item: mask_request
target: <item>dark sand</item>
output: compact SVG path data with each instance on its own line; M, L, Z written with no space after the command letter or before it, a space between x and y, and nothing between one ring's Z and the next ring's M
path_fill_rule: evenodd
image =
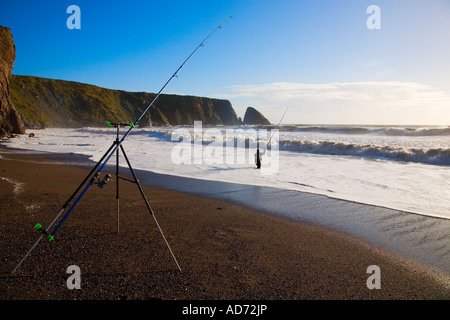
M224 299L238 300L359 299L450 299L449 279L447 275L371 246L355 238L311 224L297 222L244 207L227 201L201 197L185 193L144 186L145 193L183 271L179 272L135 185L127 182L121 182L121 200L120 233L117 233L116 202L114 180L103 189L91 187L58 232L53 242L42 241L12 277L11 271L40 234L32 228L38 222L46 226L60 210L63 204L87 174L88 170L78 167L52 163L52 159L19 155L2 152L0 163L0 300L70 300L165 299L211 300ZM69 275L65 271L72 264L81 268L81 290L69 290L65 284ZM369 275L366 271L371 264L381 268L381 289L368 290L366 284Z
M266 187L188 178L146 171L136 170L140 181L144 184L170 190L184 192L205 197L224 200L260 211L285 218L320 226L355 237L380 249L401 255L425 265L438 269L450 276L450 220L441 218L406 212L388 208L332 198L323 195ZM73 163L76 158L79 165L86 165L86 158L79 156L59 154L59 161L66 163ZM89 162L88 168L92 168L93 164ZM128 167L120 170L128 171Z

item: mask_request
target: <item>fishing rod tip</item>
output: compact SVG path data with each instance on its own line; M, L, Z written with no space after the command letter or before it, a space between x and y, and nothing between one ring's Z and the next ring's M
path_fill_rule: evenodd
M230 19L233 17L231 16L228 18L223 22L222 23L219 27L219 28L223 25Z

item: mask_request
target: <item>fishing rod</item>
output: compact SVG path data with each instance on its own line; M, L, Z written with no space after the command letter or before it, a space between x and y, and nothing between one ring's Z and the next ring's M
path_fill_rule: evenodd
M39 224L35 225L35 229L42 233L40 236L22 258L12 271L13 275L19 267L37 245L44 236L49 241L53 241L55 235L72 211L87 191L93 184L97 184L99 187L103 187L109 180L112 177L108 174L100 181L100 174L103 170L113 154L115 154L119 147L123 151L122 143L129 134L136 126L142 118L150 109L166 87L177 75L182 68L206 41L232 17L230 16L211 32L195 49L178 68L172 76L167 81L144 110L134 122L129 124L129 128L120 140L116 140L105 153L69 198L63 205L61 209L50 223L45 229ZM154 219L168 248L180 271L181 269L155 217L148 203L129 163L128 163L136 182L138 183L139 189L145 200L147 207ZM49 232L52 226L66 209L81 189L81 192L53 230Z
M275 134L275 132L274 132L266 145L266 146L263 153L265 153L265 152L269 145L272 139ZM287 107L284 113L277 126L278 127L279 127L283 119L286 114L289 107Z
M272 139L275 134L275 132L274 132L266 145L264 151L261 153L260 154L259 147L259 136L258 138L257 147L257 151L255 155L255 162L258 170L261 166L261 159L262 155L264 155ZM277 126L278 127L279 127L289 107L287 107L284 113Z
M152 100L146 108L133 123L130 123L129 127L130 127L120 140L116 144L114 148L110 151L103 163L98 170L96 174L100 174L106 165L109 160L132 130L153 105L158 98L162 92L172 80L176 77L178 73L181 69L190 59L205 42L232 17L230 16L210 33L196 48L179 67L171 77L167 81ZM50 235L53 237L79 200L77 199L55 228ZM92 185L90 182L85 188L80 195L80 199L84 193Z

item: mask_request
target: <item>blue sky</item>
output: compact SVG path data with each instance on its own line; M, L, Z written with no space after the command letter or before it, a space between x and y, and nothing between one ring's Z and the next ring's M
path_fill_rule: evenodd
M166 89L165 93L196 95L229 99L241 118L247 106L253 106L262 112L274 123L278 123L285 109L290 108L283 123L391 124L450 124L450 0L305 0L149 1L15 1L0 2L0 25L11 28L16 46L16 59L13 73L83 82L108 88L135 91L157 92L184 60L211 31L229 16L233 16L190 60ZM65 11L69 5L78 5L81 10L81 29L68 30L66 22L70 15ZM380 7L380 29L368 29L366 22L372 16L366 10L371 4Z

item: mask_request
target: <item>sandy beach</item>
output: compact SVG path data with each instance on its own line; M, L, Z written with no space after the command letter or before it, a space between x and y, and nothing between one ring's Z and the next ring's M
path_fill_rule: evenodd
M53 242L42 240L13 276L10 272L40 234L33 228L38 222L46 227L89 171L84 168L62 164L49 156L33 156L11 153L2 148L0 155L0 225L2 237L0 247L0 300L7 300L224 300L387 300L450 299L449 275L377 248L350 236L309 223L302 223L245 207L232 202L144 185L144 190L161 227L182 269L178 270L166 246L135 185L126 181L121 182L120 210L120 233L117 232L117 214L114 181L103 188L91 187L60 229ZM81 273L81 289L69 290L66 282L69 276L66 269L72 265L79 266ZM381 288L369 290L367 267L377 265L381 271Z

